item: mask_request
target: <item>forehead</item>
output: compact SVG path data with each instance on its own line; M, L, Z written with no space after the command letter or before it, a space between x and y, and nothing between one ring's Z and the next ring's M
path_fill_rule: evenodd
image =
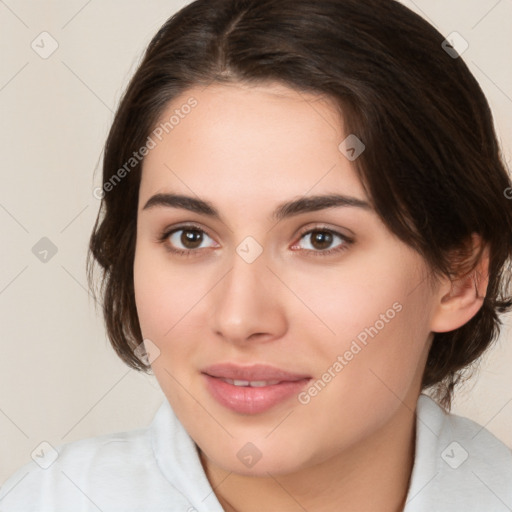
M195 87L186 91L170 103L161 116L152 134L155 146L144 159L140 196L142 200L155 193L170 190L177 192L211 197L213 193L226 200L235 198L253 200L256 196L267 199L298 195L327 193L335 191L365 199L366 195L351 163L337 148L346 136L341 115L333 101L310 93L300 92L279 84L252 86L237 84L213 84L207 87Z

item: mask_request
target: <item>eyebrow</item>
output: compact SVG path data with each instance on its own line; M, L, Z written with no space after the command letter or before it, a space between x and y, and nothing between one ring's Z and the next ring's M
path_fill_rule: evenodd
M373 209L369 203L363 200L349 196L337 194L330 194L305 197L283 203L279 205L274 211L271 218L277 221L304 213L313 212L321 210L342 207L354 207L369 211ZM146 203L142 209L145 210L157 207L166 207L179 208L207 216L220 221L221 217L218 211L210 202L189 196L169 193L159 193L151 197Z

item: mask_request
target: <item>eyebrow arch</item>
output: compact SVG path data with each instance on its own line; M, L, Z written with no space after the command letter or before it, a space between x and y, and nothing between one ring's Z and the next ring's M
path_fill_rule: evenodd
M373 210L372 206L366 201L354 197L338 194L330 194L305 197L279 204L272 214L272 219L277 221L300 214L317 211L324 209L343 207L353 207L360 208L364 210ZM184 209L216 219L221 220L220 214L211 203L203 200L188 196L168 193L159 193L151 197L146 203L142 209L145 210L157 207L171 207Z

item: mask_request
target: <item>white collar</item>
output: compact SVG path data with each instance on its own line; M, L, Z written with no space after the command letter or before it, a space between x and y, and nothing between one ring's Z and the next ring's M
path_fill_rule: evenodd
M150 427L152 448L158 464L165 477L190 503L193 510L197 512L224 512L204 472L195 443L176 416L168 401L164 401L158 410Z
M404 512L451 512L455 511L474 512L503 512L512 510L512 451L485 428L467 418L448 413L426 394L420 394L417 404L416 415L416 452L406 504Z

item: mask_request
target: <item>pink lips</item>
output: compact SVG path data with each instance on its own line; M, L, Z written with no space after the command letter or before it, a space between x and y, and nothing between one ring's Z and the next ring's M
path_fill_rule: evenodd
M202 370L206 382L206 386L213 398L217 400L220 404L238 413L245 414L254 414L261 413L297 394L311 378L309 375L292 373L270 366L258 364L250 366L240 366L227 363L210 366Z

